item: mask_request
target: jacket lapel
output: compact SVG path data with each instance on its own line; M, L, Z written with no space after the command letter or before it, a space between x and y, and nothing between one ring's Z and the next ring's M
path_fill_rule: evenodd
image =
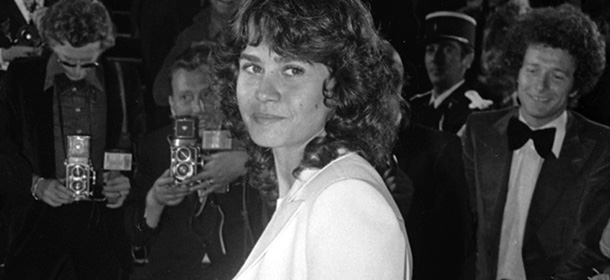
M494 233L501 231L501 226L508 186L512 156L512 152L508 150L507 136L506 132L509 119L516 114L517 110L513 110L495 123L491 129L493 130L487 137L483 137L484 145L489 148L484 150L487 154L480 157L489 161L481 163L481 168L486 169L480 173L485 175L483 186L496 186L496 187L481 189L482 199L488 205L484 205L486 223L488 227L487 232L493 232L490 236L500 236Z
M242 268L236 276L236 278L250 270L264 256L269 247L277 237L296 216L303 205L304 199L300 198L298 194L301 192L305 184L303 184L297 192L292 193L292 195L286 197L286 199L279 204L272 218L266 227L263 233L259 238Z
M525 237L531 236L535 233L542 222L547 218L550 213L556 206L562 195L568 187L572 186L585 161L589 156L592 151L593 143L580 138L578 133L579 125L575 120L572 114L568 113L568 122L566 126L566 135L561 150L560 155L558 159L545 159L540 172L539 178L537 182L529 212L526 228Z

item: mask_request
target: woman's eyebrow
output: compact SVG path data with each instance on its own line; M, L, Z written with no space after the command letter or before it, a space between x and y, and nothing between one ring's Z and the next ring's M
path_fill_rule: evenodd
M261 61L259 57L253 55L241 53L239 58L240 60L242 59L247 60L253 62L259 62Z

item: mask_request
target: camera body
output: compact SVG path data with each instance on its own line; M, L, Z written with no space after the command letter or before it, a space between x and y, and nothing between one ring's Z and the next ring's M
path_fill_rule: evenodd
M17 36L14 41L14 44L24 46L37 47L42 44L42 39L37 29L34 25L26 24L21 27L18 31Z
M191 116L179 116L174 121L174 133L170 140L171 160L170 171L177 185L198 173L198 168L203 165L201 150L199 143L198 126L198 119Z
M93 193L92 191L92 187L95 182L96 174L93 168L90 157L90 136L78 135L70 135L66 137L68 141L66 162L64 162L66 169L66 186L73 194L75 200L85 200L90 199Z

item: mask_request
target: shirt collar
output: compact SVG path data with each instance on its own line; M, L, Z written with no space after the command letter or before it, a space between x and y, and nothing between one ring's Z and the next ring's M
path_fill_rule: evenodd
M438 108L443 101L448 98L450 94L454 91L466 81L463 79L457 83L447 90L435 96L435 92L433 88L429 104L434 105L434 108Z
M58 58L57 54L53 53L50 57L47 66L46 76L45 80L44 89L45 91L49 88L53 86L54 81L53 80L56 75L60 74L64 74L61 63L58 62ZM102 92L104 89L98 76L99 71L90 71L84 79L89 83ZM98 66L98 68L102 66Z
M31 14L28 8L25 4L23 0L14 0L14 2L20 11L22 15L26 22L29 22L31 19ZM37 3L37 8L39 8L44 6L44 0L38 0L34 1Z
M561 114L555 119L543 126L535 129L556 128L556 130L553 144L552 151L556 158L559 158L559 156L565 136L566 132L567 118L567 112L565 109L562 114ZM530 129L534 130L525 120L522 115L521 110L519 110L519 120L526 124Z

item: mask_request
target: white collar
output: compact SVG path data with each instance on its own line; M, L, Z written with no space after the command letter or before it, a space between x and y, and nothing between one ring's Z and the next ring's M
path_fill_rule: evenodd
M24 0L14 0L15 3L19 9L25 21L29 23L31 19L31 14L29 10L26 6L24 2ZM37 4L37 9L44 6L44 0L35 0L35 1Z
M435 92L433 88L432 93L430 99L429 104L434 104L434 108L438 108L443 101L448 98L450 94L454 91L466 81L463 79L457 83L447 90L443 92L437 96L435 96Z

